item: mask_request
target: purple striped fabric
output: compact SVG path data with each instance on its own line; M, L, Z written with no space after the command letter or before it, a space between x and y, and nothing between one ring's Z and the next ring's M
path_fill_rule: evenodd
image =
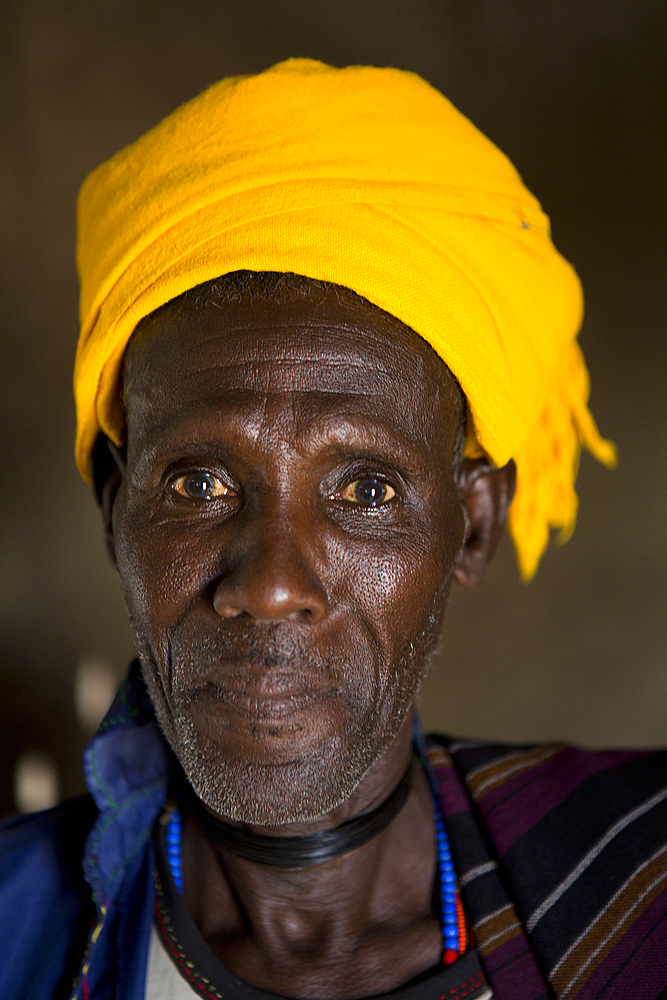
M625 1000L631 998L656 997L667 984L667 931L665 927L665 898L657 898L620 940L618 944L597 967L593 956L590 963L594 970L579 989L577 980L564 994L564 1000L575 995L580 1000L590 1000L601 995L607 1000Z
M540 766L538 778L532 769L516 774L484 797L484 814L488 821L493 821L496 847L502 856L515 840L526 832L581 784L585 777L616 767L625 760L629 760L637 755L630 752L603 752L588 756L582 761L581 752L571 747L564 747Z
M496 870L492 868L479 877L485 881L492 880L494 884L491 893L487 893L487 900L495 899L500 906L481 907L475 904L475 895L462 886L462 896L467 918L471 920L487 978L495 997L510 1000L536 1000L549 995L511 901L505 895ZM452 835L456 827L455 818L464 813L470 813L471 804L467 793L452 765L451 758L439 748L430 744L429 754L438 780L443 814L449 830L451 845L455 863L458 855L456 840ZM483 851L483 846L473 830L468 830L468 840L479 840L480 844L465 845ZM485 855L482 866L493 859ZM461 876L460 864L456 873Z
M667 751L588 751L564 746L514 747L458 742L435 736L428 745L436 773L466 915L472 926L487 978L497 1000L535 1000L542 997L575 1000L667 1000Z

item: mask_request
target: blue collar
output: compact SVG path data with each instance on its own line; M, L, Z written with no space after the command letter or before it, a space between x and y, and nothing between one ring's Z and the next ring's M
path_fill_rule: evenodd
M157 724L140 672L139 663L135 659L112 705L84 754L84 771L88 787L100 812L88 838L84 858L84 870L98 908L106 907L116 894L128 866L150 839L152 828L166 798L169 779L175 760Z

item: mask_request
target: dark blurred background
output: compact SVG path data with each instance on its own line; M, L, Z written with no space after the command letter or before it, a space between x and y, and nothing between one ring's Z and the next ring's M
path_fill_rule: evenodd
M581 339L593 379L592 407L603 432L619 444L620 468L611 474L585 456L580 475L581 516L573 539L563 550L552 546L531 586L521 585L506 542L481 590L454 593L441 652L419 699L425 725L458 734L523 741L562 738L590 745L665 743L667 734L667 447L665 439L667 354L664 326L667 5L661 0L350 0L339 2L122 0L5 0L0 13L0 165L2 470L0 556L0 814L39 806L83 789L79 755L133 651L117 580L105 557L96 508L74 467L71 368L77 331L74 205L79 184L91 169L212 82L224 75L253 72L290 55L317 57L337 65L362 62L415 70L440 89L509 155L552 217L556 244L575 264L584 282L588 309Z

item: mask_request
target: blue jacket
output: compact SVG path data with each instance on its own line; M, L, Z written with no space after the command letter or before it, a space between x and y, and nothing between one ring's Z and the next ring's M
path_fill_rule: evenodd
M153 897L151 829L165 801L172 759L146 698L136 662L84 756L84 769L91 794L43 813L10 819L0 827L0 997L4 1000L48 1000L73 996L98 1000L143 1000Z

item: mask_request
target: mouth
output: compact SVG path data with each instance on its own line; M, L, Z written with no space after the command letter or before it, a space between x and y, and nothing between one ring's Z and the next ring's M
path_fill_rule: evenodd
M190 693L188 701L207 713L212 712L218 716L231 712L249 721L273 723L289 719L292 723L296 717L313 709L318 704L336 693L330 682L312 675L280 671L233 670L228 673L223 671L217 672L215 678L207 680Z
M296 716L310 709L325 698L327 692L293 694L289 695L280 694L260 696L256 696L234 691L204 692L202 701L207 701L213 709L219 703L237 714L256 721L261 720L273 722L288 718L291 720Z

